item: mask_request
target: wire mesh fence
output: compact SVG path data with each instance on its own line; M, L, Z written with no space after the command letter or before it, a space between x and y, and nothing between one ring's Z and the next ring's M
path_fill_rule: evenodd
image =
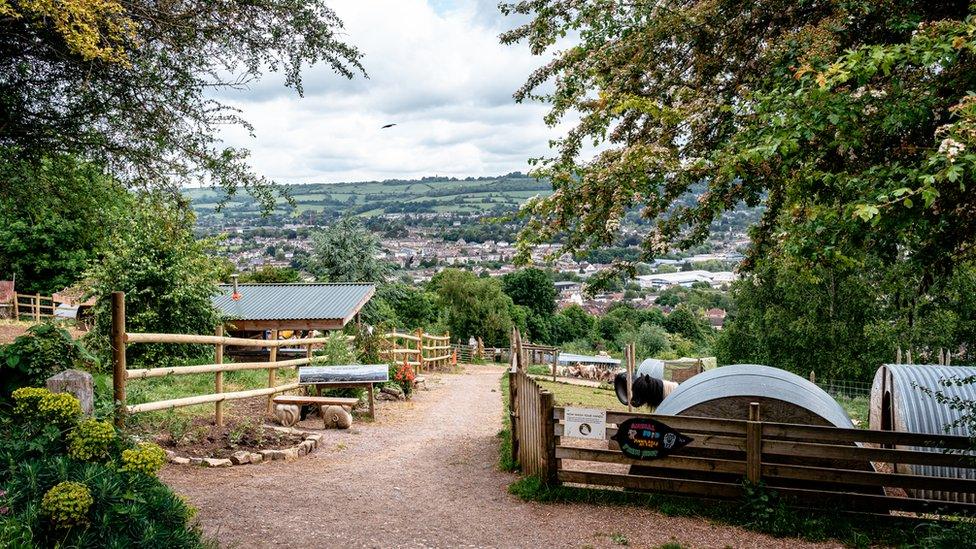
M850 398L865 397L869 399L872 385L870 382L847 380L831 380L817 380L816 384L833 397L842 396Z

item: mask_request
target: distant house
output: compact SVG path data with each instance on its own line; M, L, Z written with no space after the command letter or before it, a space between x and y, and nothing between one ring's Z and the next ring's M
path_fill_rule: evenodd
M727 314L724 309L716 308L711 308L706 311L706 316L711 326L717 329L722 329Z
M581 285L579 282L571 281L558 281L554 283L556 290L562 293L562 292L571 293L580 291Z
M212 298L213 305L227 318L226 324L228 331L242 333L272 330L322 331L339 330L352 321L376 291L373 284L345 284L295 283L291 284L239 284L235 297L233 285L220 285L218 294Z

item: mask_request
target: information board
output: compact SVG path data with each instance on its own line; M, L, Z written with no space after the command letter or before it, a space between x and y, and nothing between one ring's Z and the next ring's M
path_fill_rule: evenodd
M364 382L383 383L389 381L389 366L384 364L376 365L342 365L308 366L299 367L299 384L307 384L347 383Z
M603 440L606 436L606 410L574 407L566 407L564 414L564 436L578 438Z
M646 460L662 458L690 443L693 439L678 432L665 424L650 418L630 418L618 425L618 432L611 438L619 444L622 453L626 456L633 459Z

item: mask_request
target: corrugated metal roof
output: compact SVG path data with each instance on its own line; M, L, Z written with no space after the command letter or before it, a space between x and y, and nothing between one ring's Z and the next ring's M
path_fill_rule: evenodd
M574 363L593 364L616 365L620 365L620 360L605 356L591 356L568 353L564 353L560 352L558 359L558 363Z
M769 398L804 408L838 427L852 428L853 424L844 409L828 394L811 382L795 374L781 369L760 365L730 365L703 372L680 384L656 409L656 413L663 415L677 415L689 408L702 403L722 398L747 396Z
M976 367L963 366L915 365L888 364L883 367L890 376L889 386L895 431L934 434L948 434L964 436L972 436L966 423L951 426L964 415L962 410L954 409L947 403L940 403L934 394L928 394L926 390L940 393L951 399L957 397L966 401L976 401L976 384L944 385L943 380L976 376ZM910 469L913 473L921 475L972 479L976 478L976 469L911 465ZM959 496L947 493L927 491L916 491L916 497L956 500ZM943 451L935 448L912 447L913 450L936 452Z
M218 294L212 298L213 305L229 318L240 320L291 320L340 319L346 322L353 317L372 296L376 287L371 284L340 284L299 283L295 284L238 284L239 300L232 300L233 285L220 285Z
M634 373L635 377L642 375L647 375L653 378L664 380L664 372L665 364L663 360L649 358L641 362Z

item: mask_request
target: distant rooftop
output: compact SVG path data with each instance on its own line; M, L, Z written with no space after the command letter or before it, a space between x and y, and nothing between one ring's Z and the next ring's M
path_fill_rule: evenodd
M232 299L233 285L220 285L218 294L212 298L213 305L226 316L235 320L339 320L344 324L350 321L373 295L376 287L372 284L293 283L295 284L239 284L237 289L241 297L237 300Z

